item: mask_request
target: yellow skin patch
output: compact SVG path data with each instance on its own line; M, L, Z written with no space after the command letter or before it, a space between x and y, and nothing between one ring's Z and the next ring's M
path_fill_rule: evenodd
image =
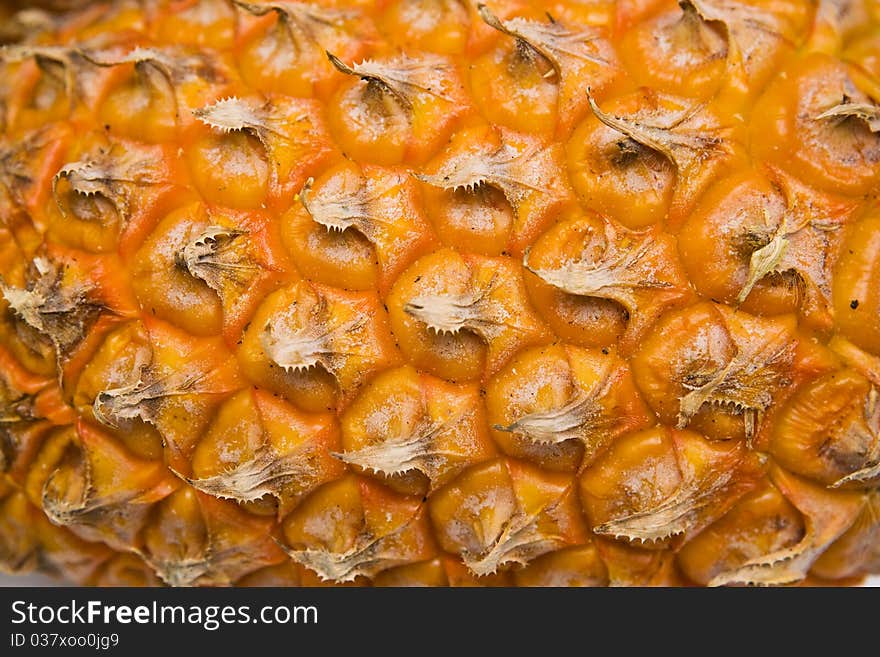
M2 10L0 62L0 570L53 569L75 583L99 585L464 586L781 585L828 580L846 584L880 569L877 485L880 480L880 225L876 208L880 153L880 15L866 2L775 0L592 1L574 0L170 0L166 2L39 2L40 9Z

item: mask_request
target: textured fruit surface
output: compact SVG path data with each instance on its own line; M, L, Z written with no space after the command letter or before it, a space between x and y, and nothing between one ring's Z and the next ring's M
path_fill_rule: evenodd
M880 10L873 0L109 0L93 1L0 2L0 569L16 574L41 569L77 583L106 586L639 586L852 584L880 568Z

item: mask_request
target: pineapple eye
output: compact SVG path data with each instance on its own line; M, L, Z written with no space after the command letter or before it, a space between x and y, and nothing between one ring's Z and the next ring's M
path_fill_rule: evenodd
M523 283L510 259L473 256L466 259L451 250L443 249L420 259L402 274L388 295L387 302L391 326L403 352L413 361L433 374L452 381L477 379L484 366L486 378L496 372L519 347L545 340L547 335L546 327L529 306Z
M581 492L587 516L595 533L624 540L633 545L654 549L683 543L720 517L738 499L755 487L764 471L761 459L746 450L741 443L709 442L693 432L656 428L628 434L615 442L608 451L587 468L580 477Z
M30 491L38 490L37 496L48 516L55 524L66 527L87 540L101 540L121 550L132 547L151 503L169 495L177 485L161 461L147 461L137 458L106 434L90 425L83 424L54 432L36 456L45 471L28 480Z
M627 323L626 331L620 336L619 343L624 353L628 353L651 323L667 308L681 303L690 297L671 240L658 238L656 231L631 231L611 222L585 217L561 222L539 239L523 259L523 266L541 282L531 286L541 293L541 286L548 286L566 295L588 299L603 299L614 303L623 313L622 319ZM562 313L557 310L551 316L561 317ZM607 333L614 331L611 325ZM559 306L558 297L554 306Z
M187 154L195 184L205 197L228 207L253 210L267 207L280 197L301 187L306 179L305 172L325 161L330 151L323 122L313 102L289 98L263 100L228 97L193 111L194 116L211 131L201 131Z
M587 118L579 124L566 144L567 163L573 187L587 207L630 228L639 229L661 221L668 215L676 189L676 170L673 162L659 152L643 144L636 138L607 125L595 115ZM671 99L658 97L653 94L635 93L603 104L607 111L620 116L663 116L671 107L673 112L681 110L681 105L670 105Z
M426 166L424 172L414 174L416 178L429 185L445 191L475 193L485 186L490 186L503 194L515 216L507 246L509 251L515 254L521 253L525 245L557 213L574 205L572 195L566 181L552 173L562 162L562 152L558 145L547 146L542 140L528 135L492 129L465 130L450 142L449 147Z
M155 504L143 530L143 545L140 551L144 559L165 583L172 586L223 586L228 585L254 570L280 563L285 559L283 552L270 537L271 519L253 516L237 508L231 503L201 493L190 487L182 487Z
M266 202L270 179L270 161L258 138L250 134L235 133L226 135L207 135L196 143L194 148L188 154L194 178L202 194L228 207L257 209Z
M653 328L632 361L636 384L645 396L647 402L664 421L681 427L690 426L716 439L744 438L750 441L754 438L764 412L772 402L774 393L791 383L790 372L795 354L795 337L793 333L793 318L758 318L722 306L704 303L667 313ZM742 423L737 430L724 422L716 422L713 412L738 418Z
M804 519L798 511L771 482L766 482L736 502L730 511L684 546L678 554L678 561L685 574L694 581L704 585L723 573L733 571L747 561L788 548L797 544L805 534Z
M832 323L832 270L855 205L846 199L820 194L779 171L771 171L767 177L751 172L745 172L719 182L711 192L699 203L679 234L679 249L685 266L701 293L724 302L739 305L746 311L770 315L798 311L806 323L818 330L828 332ZM706 252L714 256L706 263Z
M446 245L461 250L466 250L484 255L497 256L506 250L511 240L511 233L516 220L513 210L501 191L487 185L480 185L472 191L441 189L423 184L422 190L426 211L440 240Z
M302 97L325 94L331 88L334 71L324 52L332 52L349 61L361 58L372 41L379 39L371 22L359 9L321 7L313 3L271 2L259 4L235 0L234 4L243 17L261 17L271 14L275 17L274 24L263 30L250 31L245 35L246 43L239 56L239 63L243 77L248 84L262 91Z
M410 366L379 374L341 417L343 451L335 454L336 458L352 466L358 471L378 479L398 492L423 496L436 491L471 465L491 458L495 452L485 430L485 420L481 411L477 386L452 384L418 373Z
M352 399L359 388L371 375L399 360L386 323L384 310L374 293L354 293L301 281L269 294L254 314L239 343L238 355L243 371L261 385L285 397L305 411L318 412L345 407Z
M667 93L707 99L724 83L727 70L728 47L725 27L715 19L706 20L697 8L705 4L683 1L649 19L641 22L626 34L621 42L621 57L640 83Z
M192 460L192 476L186 479L196 489L213 496L236 501L241 508L256 515L285 516L310 493L321 485L342 475L344 468L329 452L338 449L339 437L329 415L314 417L300 412L264 391L245 390L230 398L219 408L216 416L194 449Z
M880 405L876 388L863 377L852 371L845 370L830 373L800 390L786 405L772 435L770 450L774 457L787 468L832 487L868 487L880 477Z
M486 404L495 440L505 453L517 458L525 458L552 470L569 471L586 467L621 434L650 424L649 415L633 385L628 368L620 358L610 352L566 346L531 349L519 355L491 380L487 388Z
M394 494L376 484L347 475L322 488L285 519L282 530L288 556L316 573L320 580L341 583L374 576L384 569L429 558L432 554L426 539L429 532L427 514L412 499Z
M200 278L193 276L181 255L188 244L199 236L208 223L204 208L196 204L187 206L171 213L160 222L134 255L130 266L134 276L133 285L136 296L143 307L149 308L152 315L175 323L194 334L203 336L219 334L222 329L222 303L210 286ZM190 300L188 304L179 304L180 299Z
M866 91L859 84L860 72L848 65L825 54L814 53L798 60L772 82L755 106L755 120L751 125L756 155L809 184L830 194L843 194L854 197L863 195L871 189L880 173L880 136L876 131L877 106ZM772 120L765 114L772 105L780 120ZM798 149L790 151L791 156L780 156L795 143L799 144Z
M111 558L99 568L93 577L96 586L156 587L161 585L161 581L151 567L140 557L132 553L121 553Z
M349 66L333 53L327 52L328 59L339 72L351 78L336 94L328 117L330 128L346 152L360 161L389 166L401 164L405 160L414 164L424 162L437 152L468 108L468 103L454 63L446 57L425 53L418 56L402 55L393 58L371 59Z
M82 55L93 65L105 70L110 81L99 110L100 119L106 131L134 140L161 145L179 136L179 131L193 123L194 118L191 114L199 105L218 96L233 75L222 61L178 47L153 48L137 46L122 56L117 50L87 52Z
M664 157L676 170L676 182L669 204L667 221L674 226L679 226L698 197L717 176L742 158L731 127L719 125L717 116L702 105L689 106L678 99L660 97L652 92L649 100L651 119L644 121L625 116L607 113L599 107L588 88L587 97L590 108L597 119L606 126ZM591 171L583 179L583 192L589 192L594 182ZM648 177L650 172L643 172L642 177ZM682 107L677 112L675 105Z
M325 173L318 182L309 179L298 195L301 207L292 208L284 219L282 234L288 247L297 257L301 269L311 279L352 289L365 289L376 286L383 294L402 269L433 244L430 229L417 198L414 179L394 170L377 167L360 168L347 162Z
M480 110L492 121L525 132L548 133L563 137L588 110L582 89L592 87L597 94L614 83L620 72L616 57L602 30L555 20L548 12L540 21L517 17L506 20L499 18L485 4L477 4L477 10L482 21L508 38L500 42L499 47L477 59L470 72Z
M18 334L26 346L38 357L44 357L51 361L52 357L47 351L54 352L54 361L59 369L85 338L104 310L98 287L87 272L74 264L37 255L28 270L25 285L21 287L7 284L0 276L0 292L15 323L19 328Z
M798 541L780 545L777 549L743 560L741 556L733 559L729 566L721 569L709 582L710 586L737 584L754 585L780 585L799 581L803 579L812 565L826 549L842 536L866 507L866 500L863 496L839 491L830 491L798 478L778 468L770 470L770 481L785 497L790 504L785 507L794 507L800 516L803 532ZM780 519L779 523L781 532L758 540L784 539L786 533L791 536L796 530L791 529L791 520ZM755 547L749 547L748 552L755 553Z
M579 514L575 512L574 485L569 475L557 473L546 473L534 468L503 459L497 459L469 470L429 500L430 515L441 545L448 552L460 555L473 575L484 576L496 573L499 569L517 564L524 566L537 557L577 541L584 531Z
M112 141L85 149L76 161L69 162L59 169L53 180L52 189L54 200L52 232L59 239L73 246L96 252L105 252L119 247L132 232L136 232L154 208L172 193L174 185L166 156L159 147L123 142Z
M59 45L6 45L0 55L0 60L15 89L3 105L7 105L5 112L10 122L9 128L26 130L40 127L50 123L69 119L89 102L95 90L95 72L79 48Z

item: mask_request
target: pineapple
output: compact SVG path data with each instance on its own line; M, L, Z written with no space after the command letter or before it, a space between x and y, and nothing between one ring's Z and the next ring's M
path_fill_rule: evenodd
M109 0L90 2L6 2L0 14L0 475L0 568L17 574L39 568L90 585L662 586L851 583L880 570L880 10L868 0L285 0Z

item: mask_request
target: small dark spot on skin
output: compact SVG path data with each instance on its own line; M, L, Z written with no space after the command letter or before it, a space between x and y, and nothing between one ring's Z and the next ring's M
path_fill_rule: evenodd
M110 124L106 124L105 123L104 128L106 131L110 131L111 127Z
M421 276L417 276L414 280L415 283L418 283L421 279L422 278Z
M427 502L427 496L423 496L422 501L423 502Z
M601 351L604 355L608 355L609 351L608 348L603 347L601 350Z
M858 308L860 302L856 299L854 299L850 301L850 308L854 310Z

